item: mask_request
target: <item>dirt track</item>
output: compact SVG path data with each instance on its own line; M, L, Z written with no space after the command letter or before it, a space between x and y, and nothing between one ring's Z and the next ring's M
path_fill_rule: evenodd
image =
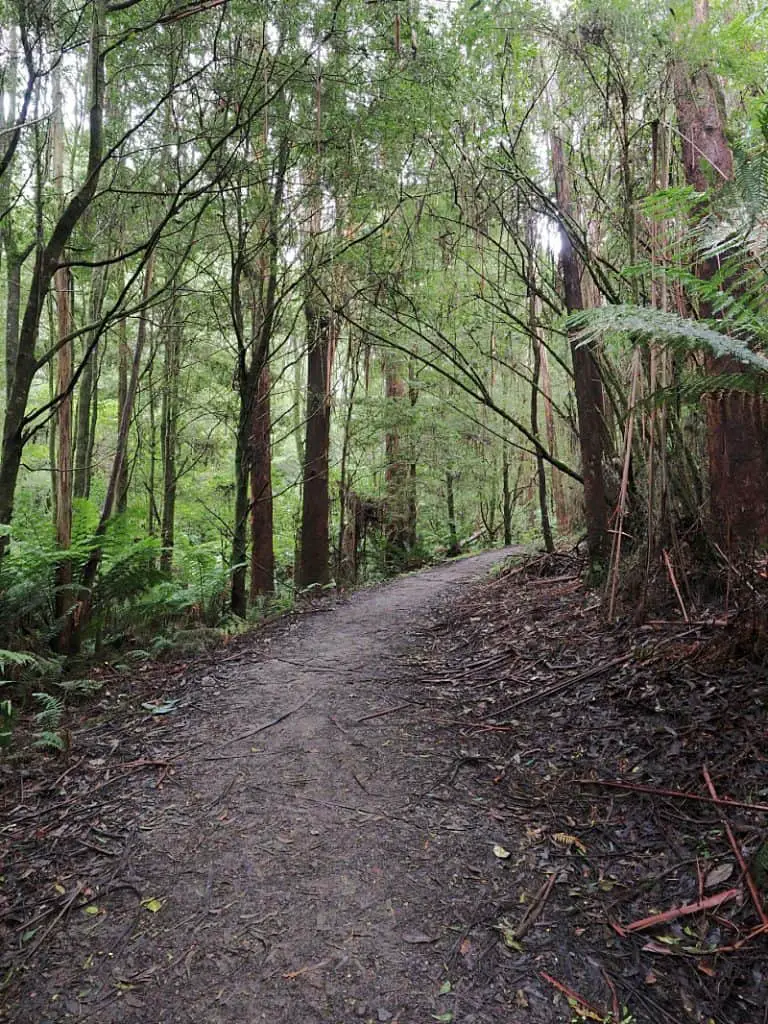
M167 1023L391 1021L418 1024L455 1015L465 1024L509 1020L509 1007L496 1000L492 984L465 1001L445 984L478 896L471 857L484 864L498 833L492 818L469 821L461 809L434 798L431 789L450 772L456 756L434 748L418 692L402 690L402 676L430 625L432 610L504 558L494 551L363 592L330 611L305 617L272 639L267 652L223 655L189 685L179 711L162 717L142 748L143 758L157 757L158 767L131 773L111 794L113 810L92 804L93 823L83 845L82 873L61 875L62 907L74 893L68 909L29 958L0 1019L37 1023L71 1021ZM129 762L130 744L112 750L111 757Z

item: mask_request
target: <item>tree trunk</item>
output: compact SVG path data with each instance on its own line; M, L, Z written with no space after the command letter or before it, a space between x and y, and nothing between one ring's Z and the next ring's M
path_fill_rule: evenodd
M714 538L728 547L745 548L768 540L768 405L762 397L721 391L705 398L708 434L709 488L709 531ZM706 66L693 69L678 63L674 76L675 99L686 181L699 192L717 193L734 176L733 158L726 132L724 99L714 73ZM715 374L741 373L743 366L731 358L707 359L708 370ZM718 270L718 259L703 256L695 269L702 280L709 280ZM707 0L695 0L693 26L705 25L708 15ZM703 319L712 316L713 310L702 303L698 312Z
M13 210L11 204L12 167L8 166L0 179L0 231L6 259L6 311L5 334L6 403L10 396L17 357L21 300L21 269L23 260L18 252L13 224ZM12 24L9 29L8 59L4 84L6 88L6 117L0 104L0 126L6 131L12 130L16 117L18 62L18 30Z
M318 303L323 301L310 294L305 302L308 347L307 362L307 401L300 554L300 561L297 579L297 586L326 585L330 581L329 564L329 524L330 506L329 483L329 445L331 412L330 389L330 371L332 363L336 326L329 311L321 310Z
M127 320L123 318L119 321L118 332L118 417L121 419L127 404L130 358L130 349L127 338ZM128 507L128 495L129 483L127 458L121 464L117 487L117 514L122 514L126 512ZM152 466L153 472L155 455L154 446L154 430L153 432L151 452ZM154 500L153 492L150 500Z
M535 239L532 220L527 225L528 264L527 269L528 311L528 326L532 346L533 360L530 413L531 433L537 442L536 451L536 465L541 526L542 536L546 552L551 553L555 550L549 513L545 462L543 456L539 433L538 410L539 386L541 375L541 352L543 348L539 334L534 251L534 243Z
M448 529L449 537L448 556L453 557L460 554L460 546L458 540L455 507L454 484L455 476L452 471L448 471L445 478L446 482L446 490Z
M56 393L65 396L59 402L56 419L58 436L56 467L56 540L61 556L56 569L56 617L59 623L56 639L56 647L60 654L68 654L71 650L73 594L72 589L72 562L67 554L72 542L72 399L70 388L73 370L73 343L69 342L60 349L57 356ZM71 334L73 324L72 309L72 279L68 269L59 269L55 276L55 288L57 304L57 322L59 339Z
M251 562L250 595L251 599L274 592L274 559L273 504L271 468L271 420L270 397L271 380L268 364L260 372L253 412L250 443L251 453Z
M402 362L396 352L386 352L384 358L385 393L387 414L387 427L385 437L385 476L386 498L384 533L388 549L387 558L396 564L402 561L408 550L409 534L409 466L402 452L401 426L399 420L401 416L401 408L407 393L407 385L402 376Z
M163 482L163 499L160 537L162 546L160 561L160 570L170 574L173 561L174 533L177 484L177 435L181 338L181 329L178 323L178 305L174 294L170 306L170 323L166 324L165 339L163 389L160 430Z
M72 405L73 345L68 340L58 351L56 361L55 395L61 396L55 418L57 441L55 464L55 530L59 557L56 569L55 611L58 625L55 646L59 653L70 654L72 627L71 611L73 606L72 583L72 563L68 554L72 540ZM53 107L51 135L51 176L62 209L64 204L64 124L60 66L56 65L52 77ZM73 332L73 280L68 268L60 268L55 271L53 285L56 303L56 336L60 343Z
M348 383L346 398L346 410L343 427L341 451L339 490L340 506L338 533L338 549L336 571L336 577L339 582L355 582L357 574L356 555L357 546L355 524L348 520L348 513L353 515L353 511L349 507L350 501L348 471L348 459L351 442L351 429L356 388L359 380L359 365L360 349L350 329L348 340L345 379Z
M21 288L21 272L22 262L15 249L10 230L4 232L5 238L6 268L6 312L5 335L6 369L6 404L10 399L18 352ZM6 217L10 218L11 214L7 212Z
M557 456L558 452L558 447L552 400L552 389L547 348L542 343L539 347L541 383L541 392L544 402L545 418L548 448L552 455ZM566 501L562 473L553 465L551 472L552 494L556 521L560 532L564 534L569 531L570 525Z
M583 481L588 554L594 571L599 571L604 564L608 553L608 511L603 474L604 430L604 397L600 369L591 346L581 344L572 336L571 349L577 409ZM567 227L573 220L573 206L571 198L570 177L560 138L552 137L552 161L558 207L563 219L560 224L560 261L566 309L569 314L582 310L584 306L582 287L583 265L572 244Z
M503 519L504 541L505 546L510 546L512 543L512 497L510 488L509 471L509 464L506 446L505 445L502 457L502 476L503 492L502 503Z
M91 438L95 412L96 373L99 347L95 346L86 357L78 391L77 415L75 449L74 494L75 498L89 498L92 473L91 456ZM101 316L106 285L106 268L101 268L93 274L89 310L89 317L92 324ZM92 338L85 336L85 353L90 351Z
M233 614L241 618L245 618L247 610L246 574L247 570L247 528L249 508L249 495L251 412L250 403L245 396L241 396L235 446L235 502L233 532L231 554L231 587L230 606Z
M131 420L139 382L142 358L148 331L148 321L145 307L140 315L125 405L121 412L115 452L99 521L94 534L96 543L82 571L80 585L83 596L75 613L76 623L72 638L72 650L78 650L81 633L90 620L92 612L92 591L98 572L102 554L102 547L98 542L105 533L115 507L123 464L126 459ZM154 253L150 251L145 264L142 297L146 301L151 293L154 261Z

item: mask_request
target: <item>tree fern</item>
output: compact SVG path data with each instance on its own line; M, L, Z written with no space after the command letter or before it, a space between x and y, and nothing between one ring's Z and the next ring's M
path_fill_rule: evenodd
M690 320L673 313L652 308L629 305L611 305L581 312L569 318L569 325L577 330L580 344L587 344L598 339L607 332L626 333L640 340L659 342L672 349L685 352L705 350L717 358L727 357L739 361L752 370L761 373L768 373L768 358L750 348L746 339L742 340L720 332L703 321Z

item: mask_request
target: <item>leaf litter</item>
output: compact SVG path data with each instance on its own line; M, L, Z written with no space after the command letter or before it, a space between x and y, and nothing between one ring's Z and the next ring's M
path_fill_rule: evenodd
M38 1017L62 1022L87 1012L100 1021L145 1021L149 1005L159 1021L172 1020L179 991L203 1019L244 1013L254 980L273 1019L329 1020L411 1019L402 1009L418 1001L420 1018L480 1024L523 1019L529 1024L557 1024L575 1018L637 1024L763 1024L768 978L763 888L768 789L763 758L768 680L717 619L605 625L597 596L582 587L578 559L548 555L519 564L398 628L410 641L389 654L384 677L380 657L334 674L327 721L335 765L324 790L311 794L296 762L305 756L300 710L279 688L279 700L243 721L267 722L266 744L242 750L223 779L232 737L250 737L233 726L231 684L255 659L253 637L238 641L226 658L148 673L100 698L77 723L74 761L41 759L23 767L20 780L4 769L0 901L5 1021L31 1020L28 1006L13 1016L13 1003L33 975ZM316 857L347 855L338 838L341 819L376 832L355 856L365 857L370 889L396 877L404 900L374 924L363 915L328 947L317 940L341 912L314 877ZM214 712L224 717L213 742L212 783L193 796L210 816L188 820L179 796L185 771L209 770L184 761L191 721ZM168 828L162 816L184 828L184 847L171 852L189 865L192 899L179 899L177 860L149 886L140 855L142 839ZM232 852L248 842L263 861L254 893L270 892L267 902L245 905L231 888ZM260 823L275 816L275 834L289 837L293 854L249 824L242 780L250 764L269 766L269 783L256 776ZM62 984L78 964L88 964L89 997ZM387 962L400 964L399 989L382 990L376 976ZM285 809L293 802L307 809L305 828L291 835ZM291 639L292 624L269 634L275 648ZM289 742L284 754L268 740L279 729ZM175 715L146 715L153 700ZM352 782L342 792L337 774L346 770ZM201 856L211 844L210 867L201 870ZM224 917L238 925L219 938ZM305 691L315 704L316 674ZM382 608L371 617L380 632Z

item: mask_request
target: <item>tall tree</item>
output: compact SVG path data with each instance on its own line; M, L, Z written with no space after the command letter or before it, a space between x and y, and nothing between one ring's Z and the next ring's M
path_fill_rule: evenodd
M705 398L708 434L709 482L709 528L716 539L736 548L765 541L768 536L768 404L763 397L720 391ZM699 207L700 218L705 215L708 207L734 176L734 160L727 134L725 102L717 77L705 61L694 67L679 59L674 67L674 90L686 182L698 192L709 197L707 204ZM698 252L694 270L703 281L710 281L721 273L720 257ZM694 0L691 28L700 33L706 32L709 15L709 0ZM719 374L738 373L741 365L730 357L708 359L710 372ZM706 298L698 304L700 317L711 317L715 311Z

